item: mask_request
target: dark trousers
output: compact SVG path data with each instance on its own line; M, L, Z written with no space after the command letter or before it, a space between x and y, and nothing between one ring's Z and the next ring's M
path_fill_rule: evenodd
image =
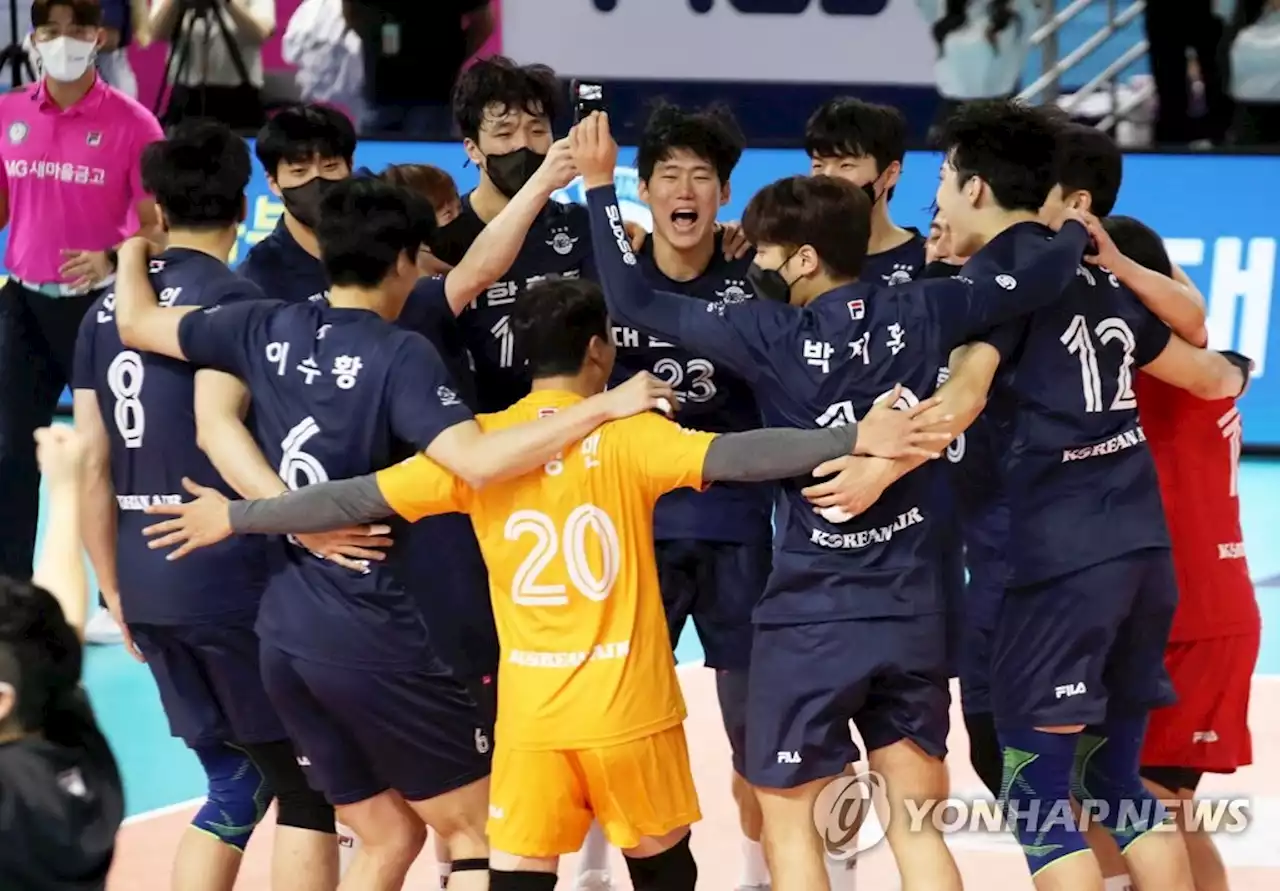
M1149 57L1159 103L1155 132L1156 144L1184 144L1203 137L1219 143L1226 134L1231 118L1231 102L1226 90L1226 71L1223 41L1225 29L1223 21L1213 14L1212 0L1148 0L1145 13L1145 29L1150 46ZM1198 124L1192 121L1189 112L1190 97L1186 54L1188 49L1193 50L1199 65L1205 92L1206 118Z
M61 392L70 380L77 334L83 316L100 292L58 299L29 290L10 280L0 291L0 574L20 578L31 577L38 515L40 478L32 432L51 423Z

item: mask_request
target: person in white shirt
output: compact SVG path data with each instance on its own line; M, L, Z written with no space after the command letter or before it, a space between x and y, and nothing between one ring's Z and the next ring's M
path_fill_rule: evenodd
M286 63L296 66L295 78L301 101L333 105L342 108L354 122L361 122L367 110L364 95L364 64L361 39L348 27L343 14L343 0L303 0L288 21L282 43L282 56Z
M1230 89L1236 105L1232 137L1235 144L1247 146L1280 146L1280 0L1240 0L1233 23L1234 36L1230 44Z
M190 116L216 119L238 130L258 129L265 121L261 92L264 85L262 46L276 28L275 1L269 0L152 0L148 25L152 39L171 41L168 77L173 86L163 121L168 126ZM216 21L219 17L226 26L226 32Z

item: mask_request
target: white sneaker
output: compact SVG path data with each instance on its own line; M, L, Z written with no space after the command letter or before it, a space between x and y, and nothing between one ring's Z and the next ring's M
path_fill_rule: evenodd
M99 609L87 622L85 628L85 639L88 644L99 645L118 645L123 643L123 632L107 609Z
M614 891L610 873L606 870L589 870L579 875L575 887L576 891Z

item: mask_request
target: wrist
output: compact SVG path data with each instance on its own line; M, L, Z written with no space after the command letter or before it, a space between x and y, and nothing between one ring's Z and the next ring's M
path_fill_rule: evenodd
M612 172L607 174L601 173L596 173L584 175L583 179L585 188L589 191L594 189L614 186L615 182L614 177Z

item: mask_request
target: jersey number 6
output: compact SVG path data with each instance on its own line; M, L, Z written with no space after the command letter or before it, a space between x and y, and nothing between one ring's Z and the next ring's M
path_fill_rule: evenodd
M557 529L553 519L536 510L518 510L509 516L504 532L507 541L516 541L528 534L536 538L533 549L517 568L512 581L511 595L514 603L525 606L559 606L568 604L566 585L541 583L537 580L558 554L563 550L563 562L570 580L582 595L598 603L608 597L620 574L621 546L616 526L608 515L595 505L585 504L573 509L565 519L562 531ZM600 574L595 574L587 546L588 531L593 532L599 543Z

